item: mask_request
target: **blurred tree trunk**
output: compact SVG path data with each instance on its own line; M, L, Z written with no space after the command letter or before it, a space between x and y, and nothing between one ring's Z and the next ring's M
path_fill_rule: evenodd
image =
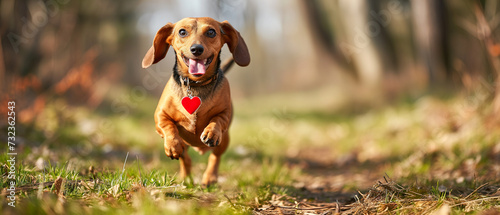
M340 51L336 43L335 30L335 25L333 22L333 15L330 10L334 9L335 5L331 2L327 1L310 1L306 0L302 2L306 11L306 15L312 30L322 50L332 57L337 59L341 58Z
M411 3L414 33L418 59L419 63L424 65L427 72L430 84L435 84L444 83L450 76L447 72L445 58L446 44L445 7L444 0L412 0Z
M379 87L382 78L383 70L383 65L381 57L373 39L384 35L380 33L382 29L379 23L373 22L377 26L369 26L372 22L368 16L370 9L369 1L363 0L341 0L337 1L321 0L316 1L303 1L312 27L313 31L317 37L317 42L319 46L324 48L325 52L346 68L351 69L360 84L368 89L375 89Z
M348 62L352 62L361 83L369 89L374 89L379 87L383 71L381 59L378 52L373 39L380 34L380 26L370 26L368 17L369 5L367 0L339 0L340 15L347 18L342 20L343 22L345 33L345 40L341 42L340 47Z

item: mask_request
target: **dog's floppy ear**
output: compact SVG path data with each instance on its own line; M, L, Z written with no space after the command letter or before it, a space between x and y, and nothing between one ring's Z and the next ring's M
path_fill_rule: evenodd
M171 35L175 24L169 23L158 30L154 39L152 47L150 48L143 59L142 64L142 68L146 68L158 62L165 57L169 48L170 44L169 43L169 38Z
M227 21L224 21L220 23L222 32L222 35L224 42L228 44L229 49L233 56L234 60L238 65L243 66L247 66L250 62L250 55L247 47L245 42L238 31L233 28Z

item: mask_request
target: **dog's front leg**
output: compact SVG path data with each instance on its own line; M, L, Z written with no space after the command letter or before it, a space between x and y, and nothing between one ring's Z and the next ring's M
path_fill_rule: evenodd
M174 122L168 119L162 115L157 115L156 120L156 124L157 130L164 139L164 146L165 154L172 159L179 159L183 154L186 147L182 139L179 135L177 127Z
M202 185L206 187L216 183L218 176L218 169L221 157L224 152L228 147L229 141L228 129L232 115L232 110L230 109L212 118L210 122L205 128L200 138L207 145L214 148L209 158L207 168L203 176L202 181Z
M217 115L210 120L210 122L205 128L200 138L203 143L210 147L214 147L219 145L221 141L223 133L227 132L230 123L232 111L230 109L226 109L226 110L218 115Z

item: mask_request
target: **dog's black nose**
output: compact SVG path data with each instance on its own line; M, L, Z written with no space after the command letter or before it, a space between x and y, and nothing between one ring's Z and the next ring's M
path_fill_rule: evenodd
M198 56L202 54L204 50L204 47L202 45L198 44L195 44L191 46L190 49L191 53L196 56Z

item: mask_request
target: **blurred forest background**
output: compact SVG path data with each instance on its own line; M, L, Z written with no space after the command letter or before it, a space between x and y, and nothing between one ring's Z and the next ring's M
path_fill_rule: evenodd
M250 48L253 63L247 68L234 68L229 75L234 99L287 92L321 92L326 95L316 101L326 107L333 104L382 103L404 95L416 95L434 87L447 87L453 90L463 89L473 91L479 87L494 96L495 80L500 69L498 58L500 46L497 42L500 19L497 13L499 6L497 1L406 0L354 1L347 0L285 1L246 0L190 1L133 0L127 1L23 0L2 0L0 4L1 23L0 76L2 93L1 104L15 98L21 122L34 121L37 115L52 98L65 98L69 105L82 105L93 108L108 104L118 114L127 111L107 95L118 86L130 87L128 100L139 99L147 95L158 96L171 73L174 58L172 53L152 69L145 70L140 67L141 60L151 43L156 31L168 22L175 22L185 17L210 16L220 21L227 20L241 32ZM6 106L2 105L2 114L6 113ZM229 56L226 49L222 56Z
M195 187L184 187L187 197L210 210L225 201L228 208L238 201L249 211L267 204L297 208L302 194L312 195L310 199L345 205L361 201L351 198L382 179L384 174L415 188L427 187L422 196L435 209L446 199L451 206L466 211L476 210L476 201L468 197L483 198L486 187L491 200L483 209L498 206L500 166L500 27L500 3L496 0L266 0L86 0L0 0L0 128L7 128L7 101L15 101L17 166L18 175L24 176L17 183L32 191L38 190L38 185L55 181L58 176L73 180L93 181L98 176L97 189L80 186L67 189L66 196L88 201L81 208L92 204L94 194L109 202L109 196L122 197L130 203L129 195L137 184L153 190L174 184L179 163L168 161L162 149L162 139L155 133L153 114L162 91L172 72L174 56L172 51L160 62L147 69L141 68L141 62L158 29L169 22L173 23L183 18L208 16L220 21L228 20L243 35L253 60L248 67L233 66L228 74L235 111L231 129L231 144L221 164L221 195L214 201ZM207 158L193 155L194 183L200 176ZM179 198L176 186L173 192L162 190L166 203ZM376 196L376 202L384 205L393 190ZM181 202L189 213L178 214L202 214L189 203ZM398 210L419 206L403 199ZM41 196L34 208L44 208L47 201ZM173 204L152 205L155 210L169 209ZM443 195L441 186L460 192ZM231 57L229 51L224 47L221 58ZM5 175L9 166L3 162L0 171ZM25 195L29 205L34 192ZM0 138L6 140L7 132L0 132ZM143 180L148 170L151 180ZM286 194L298 201L282 198ZM462 203L470 201L471 209ZM131 160L125 170L127 157Z
M248 68L236 68L228 75L235 99L273 93L318 90L329 92L331 96L321 99L328 104L344 101L383 102L402 95L419 93L431 87L444 86L474 90L479 84L493 92L499 66L500 45L496 44L500 20L497 13L499 5L495 0L485 1L411 1L405 0L359 1L342 0L336 1L245 1L162 1L148 0L112 1L30 0L23 1L3 0L0 5L1 19L0 79L2 83L2 103L15 98L20 112L20 121L27 122L35 120L37 113L54 97L62 97L68 100L70 105L83 105L94 108L106 102L106 96L117 84L132 88L131 94L140 97L146 95L159 95L170 74L174 59L172 53L153 69L145 70L140 67L141 59L150 45L156 31L167 22L174 22L188 16L209 16L221 21L228 20L242 33L250 48L252 63ZM115 103L115 112L124 111ZM226 49L222 57L229 55ZM7 110L4 104L2 114Z

